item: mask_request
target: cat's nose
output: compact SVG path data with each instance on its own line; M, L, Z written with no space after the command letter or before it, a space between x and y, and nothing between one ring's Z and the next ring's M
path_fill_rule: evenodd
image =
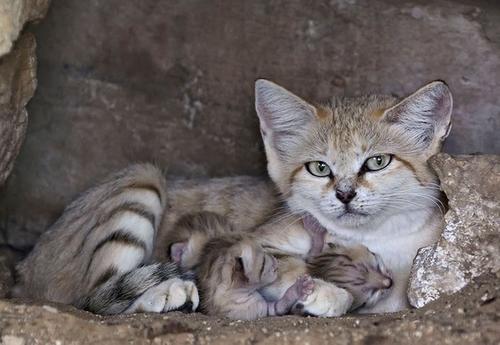
M356 196L356 192L354 190L350 190L344 191L337 189L336 192L336 196L342 203L347 204L351 201L352 201L355 196Z

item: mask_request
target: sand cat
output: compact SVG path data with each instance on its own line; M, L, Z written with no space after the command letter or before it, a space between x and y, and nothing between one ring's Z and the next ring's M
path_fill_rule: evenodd
M268 172L273 184L258 179L242 177L201 181L174 181L167 183L157 168L150 165L138 165L122 171L80 197L66 209L59 220L43 235L31 254L19 266L20 279L15 295L76 304L82 300L111 298L99 304L107 306L103 313L131 310L122 306L123 277L151 266L146 275L159 277L160 282L176 279L174 285L164 284L158 293L159 306L150 307L152 311L174 309L197 300L191 282L180 277L160 274L154 263L166 260L167 252L163 240L170 228L183 213L210 211L226 216L240 229L254 227L268 220L278 208L285 215L275 216L274 223L283 230L300 223L289 224L287 214L294 218L309 216L340 242L347 244L363 244L381 257L393 275L393 286L388 297L374 306L360 309L365 312L385 312L407 308L406 288L412 262L419 248L432 244L437 238L442 226L442 211L439 202L440 192L437 178L426 161L440 150L442 142L449 132L453 98L445 83L438 81L426 85L402 100L387 96L369 96L353 98L335 98L327 105L315 106L274 83L260 79L256 83L256 105L268 163ZM305 304L306 311L314 315L329 316L329 305L343 289L331 289L326 294L311 294ZM140 287L127 286L127 291L150 291L163 283L142 287L142 280L129 280ZM183 296L173 306L166 297ZM142 295L132 294L130 306ZM287 239L286 231L282 231L274 235Z

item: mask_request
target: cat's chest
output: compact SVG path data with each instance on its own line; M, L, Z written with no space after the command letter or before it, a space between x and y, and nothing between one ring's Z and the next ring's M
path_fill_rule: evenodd
M361 231L341 229L330 229L332 234L342 243L347 244L362 244L381 256L386 266L395 271L406 271L411 267L414 257L419 249L434 243L439 233L439 223L433 218L416 218L412 221L408 219L397 219L382 225L377 229L373 229L365 232Z

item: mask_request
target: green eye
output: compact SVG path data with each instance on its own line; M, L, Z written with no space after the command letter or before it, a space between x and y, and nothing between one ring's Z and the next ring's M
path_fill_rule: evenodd
M310 174L311 174L318 177L325 177L330 176L331 172L331 170L329 166L325 163L320 161L312 161L314 162L309 162L305 164L306 168Z
M382 154L380 155L374 156L367 159L364 164L364 167L366 171L377 171L382 169L388 166L392 160L392 155L386 154Z

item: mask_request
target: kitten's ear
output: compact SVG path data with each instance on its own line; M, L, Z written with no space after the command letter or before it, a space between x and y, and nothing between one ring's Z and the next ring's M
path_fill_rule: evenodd
M170 247L170 257L173 262L177 264L182 264L182 261L183 255L187 249L187 242L176 242L178 243L173 243Z
M316 116L316 108L305 101L282 87L272 82L262 79L258 79L255 84L255 106L260 122L261 131L267 150L267 145L271 145L274 150L280 155L286 154L291 145L296 143L295 139Z
M237 259L237 262L238 266L241 266L243 275L250 281L252 277L251 277L254 267L254 255L253 251L251 247L243 243L241 252Z
M408 138L412 147L425 154L429 157L439 151L443 140L448 136L451 128L451 116L453 104L453 100L452 95L447 85L441 81L434 81L421 88L394 106L386 110L382 117L383 120L398 127L404 136Z

